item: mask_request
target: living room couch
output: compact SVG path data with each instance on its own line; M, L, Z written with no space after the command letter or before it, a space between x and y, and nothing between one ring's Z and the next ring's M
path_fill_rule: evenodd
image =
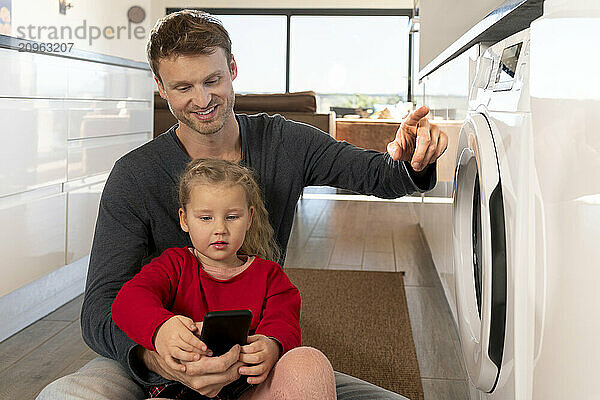
M335 112L323 113L317 113L316 96L314 92L310 91L302 92L274 94L235 94L235 102L234 111L239 114L255 114L264 112L270 115L279 114L288 119L308 124L314 126L335 137ZM162 99L159 94L155 91L154 100L154 138L164 132L177 122L175 118L171 113L168 107L166 100Z

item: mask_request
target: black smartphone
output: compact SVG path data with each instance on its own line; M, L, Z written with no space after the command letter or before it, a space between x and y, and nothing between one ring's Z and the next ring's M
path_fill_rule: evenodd
M203 326L200 338L207 346L213 352L213 356L219 356L224 354L230 350L235 344L246 345L250 326L252 319L252 314L251 310L230 310L228 311L216 311L206 313L203 320Z

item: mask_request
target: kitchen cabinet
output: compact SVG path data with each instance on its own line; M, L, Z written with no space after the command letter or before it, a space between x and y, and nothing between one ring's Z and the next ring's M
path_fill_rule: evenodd
M101 193L108 175L116 160L128 152L152 139L153 125L153 89L152 74L147 64L110 56L77 50L66 53L34 53L18 51L20 39L0 35L0 118L3 127L2 144L0 148L0 251L3 256L0 265L3 278L0 283L0 315L10 323L0 325L0 341L8 337L81 293L83 289Z

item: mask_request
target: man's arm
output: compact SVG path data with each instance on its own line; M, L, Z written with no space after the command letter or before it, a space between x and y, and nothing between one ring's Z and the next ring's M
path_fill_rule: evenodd
M111 308L113 301L123 284L133 277L141 268L143 259L148 256L148 240L150 236L147 213L136 186L136 182L130 174L126 163L121 159L115 165L109 176L102 195L91 253L85 293L81 316L82 335L86 343L96 352L106 357L116 360L141 384L145 385L166 382L164 378L148 372L137 358L136 345L129 337L114 324L111 317Z
M360 148L346 142L337 141L325 133L313 127L288 121L284 125L282 135L283 146L289 159L294 163L300 171L304 171L303 186L316 185L326 185L346 189L363 194L372 195L382 198L397 198L418 191L422 192L433 189L436 182L436 171L435 164L430 165L422 171L416 173L408 161L393 161L389 154Z
M443 153L447 146L447 135L434 125L430 125L425 117L429 112L428 107L421 107L409 115L399 128L394 141L388 144L387 154L371 150L362 149L345 142L338 142L323 132L307 125L288 121L283 124L281 140L288 159L303 173L303 185L327 185L351 190L358 193L372 195L382 198L397 198L416 191L424 192L432 189L436 183L436 161Z

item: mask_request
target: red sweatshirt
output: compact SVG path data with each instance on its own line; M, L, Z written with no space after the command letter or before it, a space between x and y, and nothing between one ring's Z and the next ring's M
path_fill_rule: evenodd
M250 309L253 315L249 334L260 334L277 339L283 347L282 354L300 345L300 328L299 324L300 302L299 291L291 282L277 263L256 257L250 266L239 274L225 281L215 279L204 271L195 257L185 246L184 248L170 248L154 259L122 287L112 305L112 319L132 340L148 349L155 351L153 340L156 331L163 322L175 315L184 315L196 321L202 321L206 312L241 309Z

